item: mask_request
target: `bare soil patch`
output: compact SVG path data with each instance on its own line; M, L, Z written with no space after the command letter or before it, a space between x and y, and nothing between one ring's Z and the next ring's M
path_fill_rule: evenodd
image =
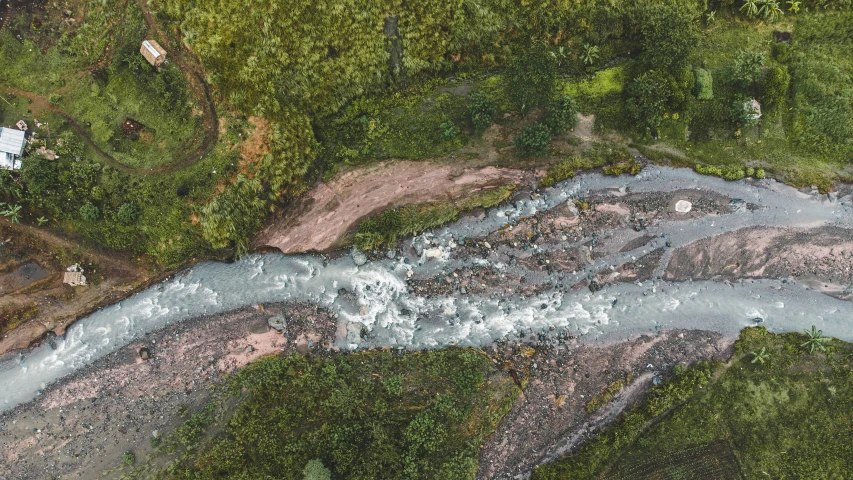
M49 332L61 335L67 327L80 316L102 305L112 303L145 284L153 277L153 273L145 270L124 255L58 236L48 229L13 224L5 219L0 220L0 302L0 355L16 349L26 348ZM88 286L72 287L62 283L63 271L75 262L82 266L88 281Z
M797 277L825 293L847 300L853 299L853 230L839 227L826 227L814 229L785 229L756 227L742 230L698 241L674 252L664 274L664 279L679 281L698 279L732 280L740 278L774 278Z
M255 245L277 248L286 253L326 250L335 247L362 218L385 209L407 204L454 200L477 193L485 186L510 183L519 184L532 179L532 175L519 170L493 167L468 168L445 161L388 161L341 174L329 182L320 184L298 201L297 205L261 232L255 240Z

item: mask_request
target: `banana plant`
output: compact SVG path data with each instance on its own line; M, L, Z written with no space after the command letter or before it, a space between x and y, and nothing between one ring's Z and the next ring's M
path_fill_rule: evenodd
M19 213L21 209L21 206L17 204L13 206L9 205L6 205L7 208L3 211L0 214L10 219L13 223L18 224L20 223Z

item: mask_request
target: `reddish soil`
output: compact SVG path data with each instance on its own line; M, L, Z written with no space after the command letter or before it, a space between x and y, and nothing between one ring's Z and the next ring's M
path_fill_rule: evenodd
M476 193L486 186L509 183L520 184L532 176L519 170L492 167L470 168L445 162L421 161L389 161L365 167L339 175L331 181L320 185L300 199L299 204L262 231L255 240L256 245L277 248L286 253L327 250L336 246L361 219L373 213L389 208L407 204L451 200Z
M757 227L742 230L702 240L674 252L663 277L668 280L682 281L690 279L705 279L732 280L740 278L774 278L797 277L830 295L849 300L853 298L853 240L853 229L830 227L814 229L782 229Z

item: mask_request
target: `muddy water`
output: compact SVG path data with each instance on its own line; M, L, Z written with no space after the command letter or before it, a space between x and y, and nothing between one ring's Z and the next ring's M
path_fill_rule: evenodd
M486 345L497 340L562 334L581 335L588 341L616 340L671 327L704 329L732 334L759 318L774 331L798 330L815 325L829 335L853 341L853 311L849 303L821 294L794 281L752 280L733 283L707 282L668 283L661 280L611 286L601 291L571 290L566 287L595 269L609 266L668 244L668 251L707 237L752 226L813 227L824 225L853 226L853 209L848 198L831 201L824 196L808 195L772 181L732 182L697 175L686 169L650 168L635 177L606 177L595 174L584 175L517 203L490 210L483 219L465 219L440 231L416 237L405 245L405 252L357 266L349 255L331 261L321 256L271 254L252 257L234 264L202 263L173 278L79 321L51 346L44 346L0 364L0 412L35 397L45 386L145 334L186 318L227 311L255 303L297 301L314 302L334 312L340 320L336 348L347 349L387 346L411 349L434 348L449 345ZM518 220L592 192L609 191L615 198L630 192L667 192L693 188L715 192L760 206L757 210L740 209L730 214L664 222L646 232L658 238L636 250L602 257L581 272L540 274L538 280L552 286L540 295L525 298L490 296L423 297L409 293L405 280L410 276L425 277L461 266L482 265L509 273L520 268L504 265L498 252L489 249L481 258L457 258L458 245Z

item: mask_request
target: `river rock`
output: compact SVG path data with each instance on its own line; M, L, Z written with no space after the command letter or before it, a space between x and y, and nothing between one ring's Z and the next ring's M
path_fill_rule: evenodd
M442 257L444 252L443 251L440 247L439 247L428 249L424 252L428 258L440 258Z
M150 350L146 347L141 347L138 352L140 359L144 360L148 360L151 358L151 354Z
M675 211L679 213L689 213L692 209L692 202L685 200L678 200L675 205Z
M351 257L353 261L357 266L361 266L367 263L368 259L366 255L362 252L354 248L351 253Z
M270 328L280 332L284 332L286 328L286 318L282 315L275 315L270 317L269 317L267 322Z

